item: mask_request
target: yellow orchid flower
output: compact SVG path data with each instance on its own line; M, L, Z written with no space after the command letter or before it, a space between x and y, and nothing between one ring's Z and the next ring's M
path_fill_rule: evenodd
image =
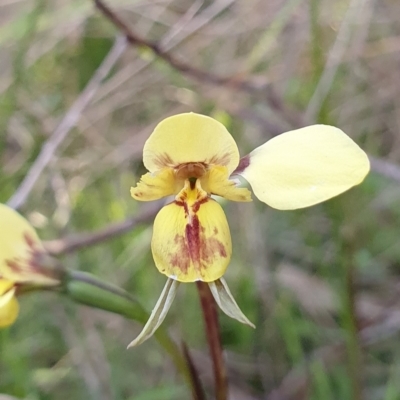
M59 281L42 267L42 259L46 252L33 227L20 215L15 211L4 204L0 204L0 316L0 328L11 325L17 317L19 310L18 303L15 296L19 287L23 285L32 285L51 286L58 285Z
M145 144L143 152L143 162L148 171L131 191L132 198L142 201L154 200L171 195L175 196L173 201L161 209L155 219L151 247L156 266L161 273L167 275L169 279L148 323L139 336L130 345L138 345L152 335L164 318L173 300L179 282L194 282L200 280L208 283L216 301L223 311L242 322L252 325L240 311L222 277L229 263L232 251L230 231L223 209L210 195L217 195L233 201L247 202L252 200L249 189L237 187L229 178L233 175L240 175L248 181L258 199L276 209L290 210L311 206L336 196L362 182L369 171L369 161L367 155L341 130L332 126L316 125L284 133L272 139L241 159L235 141L223 125L210 117L193 113L185 113L170 117L159 123Z

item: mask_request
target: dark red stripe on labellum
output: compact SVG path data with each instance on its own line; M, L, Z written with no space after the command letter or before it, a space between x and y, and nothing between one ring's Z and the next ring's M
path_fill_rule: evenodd
M197 213L202 205L212 200L205 196L189 207L185 201L174 201L176 205L183 207L187 223L185 229L184 235L177 234L173 240L179 249L176 253L170 253L170 262L173 266L178 267L182 272L187 272L191 262L195 268L199 269L207 268L212 262L215 256L226 258L227 254L226 249L223 243L215 237L218 233L218 228L214 227L210 233L212 237L206 237L205 233L205 229L200 222Z

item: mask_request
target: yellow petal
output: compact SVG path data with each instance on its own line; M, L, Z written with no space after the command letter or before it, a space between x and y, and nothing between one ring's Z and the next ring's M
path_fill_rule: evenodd
M0 328L6 327L14 323L18 315L19 310L19 306L17 301L15 297L15 289L12 282L0 278Z
M255 194L260 200L277 209L287 210L307 207L324 201L338 195L363 181L370 168L368 157L357 144L339 129L331 126L319 125L315 125L288 132L274 138L256 149L248 156L241 160L238 173L248 180Z
M152 242L152 250L155 263L160 272L175 280L182 282L193 282L199 280L208 282L217 280L223 275L229 263L232 251L229 227L224 213L220 205L201 190L199 182L197 180L196 187L192 189L187 185L177 197L177 200L161 209L155 219Z
M217 195L225 198L228 200L242 202L247 202L251 201L251 192L246 188L240 188L236 187L235 182L229 180L228 177L229 177L227 168L222 166L214 166L209 169L205 175L205 176L200 179L202 188L208 193Z
M187 163L204 163L208 165L221 165L227 167L229 174L235 169L239 161L239 153L235 141L223 125L217 121L209 117L203 115L192 113L184 113L167 118L159 123L145 144L143 154L143 160L146 167L151 173L166 167L176 167L179 165Z
M0 203L0 276L14 282L30 282L47 284L55 280L43 275L38 269L36 265L32 262L34 254L45 251L33 227L20 215L17 212L5 205Z
M135 199L141 201L150 201L160 199L160 198L178 193L183 186L183 181L176 180L174 170L170 168L163 168L162 170L152 173L147 173L141 177L141 179L137 186L131 188L131 196Z

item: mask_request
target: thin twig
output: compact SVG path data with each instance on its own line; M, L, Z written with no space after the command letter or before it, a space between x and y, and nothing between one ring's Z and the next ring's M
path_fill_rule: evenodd
M264 90L268 87L269 83L249 80L238 76L231 76L225 77L216 75L195 67L178 59L164 49L159 43L148 40L135 32L112 10L101 0L93 0L96 6L110 22L122 32L126 37L129 43L137 47L145 47L150 50L158 57L162 59L175 69L199 81L219 85L227 86L246 91L259 91Z
M192 382L192 395L194 400L206 400L205 393L202 384L200 380L198 371L193 361L190 351L184 341L182 344L182 349L183 355L186 361L188 372L190 375Z
M344 266L345 290L343 294L344 299L343 303L343 324L346 331L347 359L347 366L351 384L352 400L363 400L362 379L362 350L360 341L358 317L356 307L356 295L354 285L354 266L351 260L351 257L347 257L348 259Z
M83 111L90 102L99 88L102 82L107 76L112 68L125 50L127 46L126 40L122 37L118 37L113 46L85 88L64 117L49 139L44 143L38 156L32 165L29 171L7 204L14 209L18 209L23 205L41 174L52 159L57 149L65 139L70 130L76 125Z
M214 371L215 385L216 400L228 400L228 386L226 369L223 354L217 310L215 301L207 283L198 281L197 284L203 315L207 338Z
M312 123L314 122L321 107L329 92L346 49L351 35L352 24L358 16L361 8L363 7L366 0L352 0L344 17L335 41L329 54L324 70L316 88L312 96L305 114L305 121Z
M154 205L147 207L138 215L127 219L119 223L109 225L105 228L95 232L77 234L73 236L65 238L44 242L44 246L50 254L55 255L70 253L79 249L97 244L128 232L137 226L145 223L154 218L160 207L159 203Z

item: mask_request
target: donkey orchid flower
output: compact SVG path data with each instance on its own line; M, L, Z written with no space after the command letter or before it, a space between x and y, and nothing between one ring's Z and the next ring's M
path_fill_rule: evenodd
M256 197L271 207L282 210L291 210L307 207L322 202L340 194L363 181L369 170L369 159L358 145L338 128L324 125L315 125L284 133L270 140L241 159L235 141L223 125L210 117L193 113L185 113L170 117L159 123L144 145L143 162L148 171L131 191L132 198L141 201L155 200L168 196L175 196L173 201L161 209L155 219L151 247L157 269L169 278L160 298L148 322L141 333L129 346L138 345L151 336L164 319L176 293L179 282L194 282L200 280L208 283L216 301L222 310L230 316L248 324L252 325L239 309L222 277L230 261L232 249L229 227L223 209L210 195L217 195L229 200L244 202L252 201L249 189L237 187L230 177L239 174L248 181Z
M42 267L41 261L46 252L33 227L20 215L17 212L5 205L0 204L0 312L0 328L11 325L17 318L19 311L19 306L16 297L19 288L25 285L53 286L59 284L59 280Z

